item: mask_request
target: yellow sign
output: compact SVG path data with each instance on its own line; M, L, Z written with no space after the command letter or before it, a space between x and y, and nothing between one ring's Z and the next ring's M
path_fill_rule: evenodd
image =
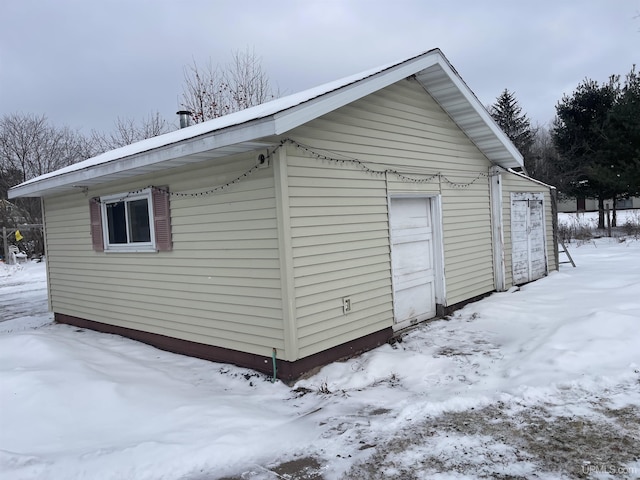
M16 241L20 241L24 238L22 234L18 231L20 230L16 230L15 235L15 237Z

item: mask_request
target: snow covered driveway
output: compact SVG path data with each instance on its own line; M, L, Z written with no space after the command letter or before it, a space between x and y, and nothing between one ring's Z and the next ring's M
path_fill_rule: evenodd
M640 478L640 241L601 239L570 249L579 268L566 267L517 291L495 294L460 311L448 319L431 322L406 333L401 340L345 362L330 365L290 388L247 370L171 354L122 338L50 323L50 315L43 311L44 268L33 263L18 271L0 271L0 320L0 376L0 469L5 479L169 479L173 480L270 479L592 478Z
M51 321L51 315L47 311L48 307L47 300L47 286L45 272L45 265L41 263L31 263L9 266L0 262L0 331L6 331L12 329L25 329ZM2 326L1 322L11 322L11 328L8 323Z

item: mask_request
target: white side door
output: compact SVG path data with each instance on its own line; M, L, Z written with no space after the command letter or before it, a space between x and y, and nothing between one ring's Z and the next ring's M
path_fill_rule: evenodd
M430 198L420 197L395 197L390 199L390 222L392 269L394 300L394 321L397 326L401 327L436 316L435 288L434 247L434 237Z
M523 284L543 277L547 272L544 220L544 206L542 194L532 193L511 193L511 231L513 284Z

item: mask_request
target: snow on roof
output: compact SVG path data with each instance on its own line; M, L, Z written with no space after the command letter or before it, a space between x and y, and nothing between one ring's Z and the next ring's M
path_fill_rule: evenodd
M433 49L402 61L381 66L234 113L106 152L97 156L32 179L10 189L8 197L38 196L132 176L190 163L185 157L206 151L218 151L218 156L257 149L266 146L258 141L263 137L280 134L404 78L419 73L416 77L484 153L491 160L505 167L521 166L523 160L516 149L496 125L479 101L438 49ZM448 111L447 103L455 105L456 111ZM460 98L467 108L460 112Z

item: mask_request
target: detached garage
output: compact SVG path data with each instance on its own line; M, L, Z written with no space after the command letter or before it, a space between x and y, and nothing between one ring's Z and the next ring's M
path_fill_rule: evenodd
M9 196L41 196L44 213L50 305L57 321L131 337L172 351L245 366L290 380L319 365L377 346L407 326L448 312L472 300L540 277L557 268L552 223L551 188L512 170L521 168L523 159L440 51L435 49L412 58L116 150L12 187Z

